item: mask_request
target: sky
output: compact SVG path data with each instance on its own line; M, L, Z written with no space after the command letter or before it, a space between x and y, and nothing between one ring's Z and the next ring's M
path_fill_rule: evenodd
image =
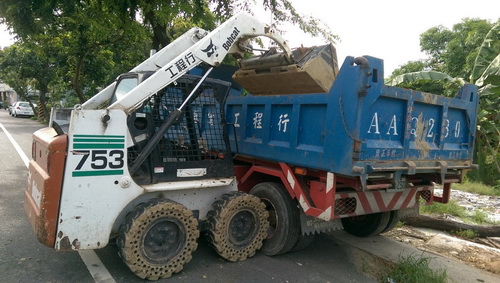
M423 0L415 1L393 0L292 0L293 4L301 14L313 16L320 19L328 25L334 34L338 35L340 39L336 46L339 63L343 62L346 56L359 56L368 55L384 59L386 78L393 70L407 62L425 58L425 54L420 51L419 40L419 35L432 27L442 25L450 29L464 18L476 18L487 19L494 22L500 18L500 0L477 0L473 1L457 0ZM289 41L291 47L320 45L325 44L324 40L303 33L297 28L286 24L283 28L287 32L282 36ZM13 37L6 30L4 25L0 25L0 47L8 46L14 42ZM271 17L259 12L257 14L265 23L270 21Z

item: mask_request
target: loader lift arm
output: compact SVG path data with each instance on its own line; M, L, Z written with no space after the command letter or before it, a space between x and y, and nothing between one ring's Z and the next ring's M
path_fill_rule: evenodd
M107 109L120 109L129 114L138 108L140 104L152 95L176 80L201 63L205 63L214 67L219 66L228 53L241 54L246 51L245 45L249 39L260 36L265 36L275 41L282 49L291 64L293 59L291 50L284 39L273 31L270 27L251 16L244 13L241 13L232 17L210 33L198 28L191 29L182 36L136 67L130 72L156 71L154 74L114 101ZM112 97L116 82L114 82L81 106L84 109L94 109Z

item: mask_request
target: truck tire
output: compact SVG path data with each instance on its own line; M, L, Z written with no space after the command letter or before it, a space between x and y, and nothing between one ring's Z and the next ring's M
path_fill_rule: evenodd
M287 253L292 249L299 239L301 231L300 224L300 216L297 203L291 198L282 184L267 182L256 185L250 192L250 193L260 198L265 205L266 209L269 213L269 220L270 226L263 246L261 252L268 256L272 256Z
M376 213L358 216L349 217L341 219L345 231L353 235L360 237L367 237L380 234L381 232L385 230L389 223L391 216L391 211Z
M213 203L213 209L207 214L208 226L208 237L209 241L219 255L225 259L232 262L242 261L255 255L256 251L261 248L269 226L268 219L268 214L263 203L256 196L241 192L235 192L222 195L221 199Z
M309 234L303 234L301 233L298 240L291 250L289 251L292 252L296 252L304 249L311 245L314 240L316 236L317 235L313 233Z
M381 233L389 232L391 230L396 226L398 222L408 217L416 216L419 212L419 208L417 207L415 208L409 208L392 211L391 212L390 220L385 228Z
M142 279L155 280L162 278L167 278L183 269L184 264L188 263L197 247L197 240L199 236L198 222L191 211L182 205L167 199L153 199L137 206L135 210L127 216L125 221L120 228L117 244L119 251L119 255L132 272Z

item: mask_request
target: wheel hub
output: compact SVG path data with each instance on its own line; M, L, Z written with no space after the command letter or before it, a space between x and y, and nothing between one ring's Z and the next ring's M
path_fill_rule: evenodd
M180 228L180 224L174 219L167 219L163 218L157 220L151 224L149 229L145 234L143 239L144 243L144 254L151 260L160 263L169 261L173 256L177 255L182 248L186 240L186 236Z
M261 199L261 200L266 206L266 210L268 211L269 215L268 222L269 220L269 226L266 239L268 239L272 238L275 234L277 229L278 223L278 217L276 213L275 207L273 205L269 200L265 199Z
M257 232L257 228L255 216L252 212L244 210L246 211L241 211L235 214L232 218L230 222L229 229L230 229L229 234L229 238L232 243L237 246L242 246L246 245L253 240L255 232Z

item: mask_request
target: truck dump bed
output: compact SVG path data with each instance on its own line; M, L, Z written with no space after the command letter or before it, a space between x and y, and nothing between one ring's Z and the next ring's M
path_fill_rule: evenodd
M444 181L444 175L452 171L471 168L478 102L477 88L472 85L464 85L454 98L447 97L384 85L383 60L366 56L357 58L347 57L329 91L325 93L261 96L244 96L232 95L228 97L226 111L228 123L234 125L228 128L233 150L246 157L286 163L302 167L323 170L347 176L361 176L365 183L369 175L378 172L394 172L398 174L435 173Z

